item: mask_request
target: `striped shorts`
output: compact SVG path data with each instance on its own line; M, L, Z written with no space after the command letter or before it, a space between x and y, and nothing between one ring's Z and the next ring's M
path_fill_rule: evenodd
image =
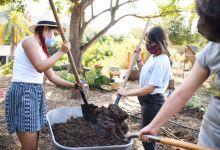
M43 128L45 126L46 118L45 93L44 95L44 93L42 84L27 83L21 82L12 82L6 94L5 99L5 113L8 130L10 134L17 132L36 132Z

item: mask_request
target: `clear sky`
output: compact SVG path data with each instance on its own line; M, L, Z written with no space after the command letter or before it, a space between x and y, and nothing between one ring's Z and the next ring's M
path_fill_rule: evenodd
M49 9L49 5L48 1L43 0L45 1L40 0L39 2L36 2L32 0L25 0L25 4L27 5L28 12L30 13L32 20L34 23L38 21L38 19L43 18L48 19L50 15L50 18L54 17L53 16L52 12L48 15L47 13L49 12L48 7Z

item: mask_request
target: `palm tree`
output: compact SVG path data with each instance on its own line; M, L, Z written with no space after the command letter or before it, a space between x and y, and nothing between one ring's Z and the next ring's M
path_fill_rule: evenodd
M3 24L0 24L0 45L3 45L4 41L3 40Z
M22 1L19 1L21 0L11 3L11 1L9 0L7 0L7 4L6 5L0 6L0 43L3 44L6 39L10 39L9 40L11 43L11 57L12 59L14 55L14 51L15 47L21 39L25 36L30 34L30 32L28 28L29 23L30 25L31 20L27 13L25 13L25 7Z
M29 19L28 19L27 15L24 15L24 13L16 11L11 11L9 15L9 20L5 25L4 29L4 33L5 37L10 37L11 41L11 57L12 59L14 55L14 51L15 47L24 36L32 34L31 33L28 27L30 23Z
M4 45L4 39L5 41L4 36L4 26L8 19L7 20L8 16L9 12L10 14L10 9L9 11L8 7L4 6L0 6L0 11L1 9L0 13L0 17L1 15L0 20L0 44L3 45Z

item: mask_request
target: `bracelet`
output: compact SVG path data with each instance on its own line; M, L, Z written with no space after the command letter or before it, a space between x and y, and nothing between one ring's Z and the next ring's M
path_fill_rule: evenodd
M139 59L141 60L137 60L137 62L141 62L143 60Z

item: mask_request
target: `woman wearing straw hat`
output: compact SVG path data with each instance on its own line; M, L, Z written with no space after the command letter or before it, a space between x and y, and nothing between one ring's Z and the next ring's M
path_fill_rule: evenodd
M54 54L55 55L50 56L47 47L55 45L56 39L55 35L58 34L58 28L56 22L50 21L40 21L35 25L30 26L30 30L35 34L32 36L28 36L21 40L16 49L13 70L13 75L11 83L5 98L5 112L8 130L10 134L16 133L21 143L21 150L33 150L37 149L38 145L39 130L43 128L45 124L45 116L46 112L45 101L45 96L43 88L43 81L44 75L53 83L57 85L69 88L73 88L74 84L66 81L57 76L53 71L51 67L55 63L66 53L70 50L70 46L69 42L65 42L61 44L61 49Z

